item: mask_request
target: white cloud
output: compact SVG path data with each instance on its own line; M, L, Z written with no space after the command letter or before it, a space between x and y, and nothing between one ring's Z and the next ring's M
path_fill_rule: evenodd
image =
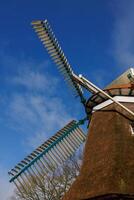
M35 90L44 92L47 92L45 91L50 92L49 93L53 91L56 86L58 82L58 79L56 77L52 77L47 73L45 71L45 75L40 73L41 72L37 72L29 70L24 70L26 71L22 71L15 77L14 77L12 81L16 84L23 86L27 89L37 91Z
M58 91L58 95L60 93L59 88L59 83L56 77L47 73L48 62L45 62L37 64L32 60L27 60L26 58L24 63L23 60L16 59L11 56L4 55L2 60L0 62L3 68L6 69L7 73L3 79L3 88L8 86L8 94L4 93L0 95L1 106L1 110L4 113L1 113L2 121L10 130L10 128L15 129L15 133L12 137L16 137L16 133L23 135L23 141L18 141L20 145L20 151L31 151L31 149L36 147L62 127L72 118L73 113L69 114L68 109L63 101L60 97L56 95L56 91ZM4 200L8 200L13 193L13 189L12 184L8 184L7 170L0 166L0 199ZM41 72L45 69L45 73ZM19 151L16 155L19 156ZM8 72L10 70L11 73ZM22 150L22 146L24 147Z
M134 1L132 0L128 0L130 1L119 1L117 5L118 5L118 9L116 6L115 13L115 22L113 32L113 53L116 60L120 65L129 67L130 66L134 66L134 24Z
M71 118L67 108L64 104L63 100L59 97L55 95L58 88L58 81L56 77L51 75L46 72L42 73L42 69L41 71L42 65L45 69L44 63L40 63L38 70L35 66L34 62L32 68L32 62L28 62L28 65L22 61L15 60L14 64L19 66L14 74L10 74L10 78L7 76L4 82L10 89L11 87L11 93L2 95L0 93L0 97L1 105L1 110L4 110L4 113L0 116L2 116L2 122L7 126L15 130L14 139L16 133L23 134L23 141L17 141L23 145L19 147L24 149L19 151L25 151L25 153L36 147L42 143L53 134L67 123ZM0 166L0 199L5 200L9 200L13 193L14 188L8 181L7 171L4 167ZM6 64L6 60L4 59L3 65L5 68L9 61ZM13 63L10 61L10 67L13 67ZM18 152L17 156L20 154ZM57 92L60 93L60 91Z
M71 118L67 108L64 104L61 98L58 98L55 94L57 90L59 94L58 87L58 81L56 77L48 74L47 72L43 74L42 73L31 68L27 67L15 74L10 81L8 79L9 84L13 83L14 89L10 98L11 99L7 98L7 116L10 126L19 132L25 134L24 140L25 144L36 147L42 142L56 131L67 123ZM22 86L24 87L22 90Z
M63 126L71 119L71 117L68 113L66 108L61 100L61 99L55 97L51 98L47 96L38 95L34 95L30 93L24 96L22 95L13 95L8 111L11 122L12 123L14 124L15 128L19 129L24 133L28 132L27 133L27 140L29 145L34 146L34 147L38 145L51 135L57 130Z

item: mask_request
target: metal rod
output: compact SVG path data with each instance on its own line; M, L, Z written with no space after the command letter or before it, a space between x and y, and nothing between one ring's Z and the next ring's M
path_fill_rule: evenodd
M26 174L28 173L24 172L24 174L26 178L30 184L31 186L32 184L32 182L30 178L29 179L29 175Z
M20 177L22 180L27 189L28 189L27 193L29 196L29 192L30 186L23 176L24 176L24 174L22 175L21 173Z
M38 176L33 169L31 165L30 168L31 172L32 170L33 175L34 176L32 176L35 181L36 184L37 182L37 178L35 177L39 177ZM31 173L30 170L29 172Z
M67 155L71 155L69 154L73 151L71 151L68 144L66 144L67 142L65 144L65 139L64 139L60 141L61 142L57 144L57 148L61 148L62 151L67 158L69 156Z
M40 161L43 166L46 170L47 173L51 171L47 168L47 167L43 161L44 161L43 157L42 160L40 157Z
M25 197L24 193L23 193L18 185L15 180L13 182L17 189L24 199L25 199Z
M40 169L41 169L41 173L45 175L46 175L46 171L43 170L45 169L41 166L40 161L39 159L37 162L37 163Z
M62 159L62 156L65 160L68 156L67 151L66 154L64 153L63 146L61 144L59 147L58 143L54 148L58 149L57 150L57 153L58 151Z
M32 192L32 186L33 186L33 182L31 178L33 177L30 175L31 176L31 178L29 177L29 175L28 176L26 172L24 172L24 175L25 175L26 179L27 179L29 184L28 184L29 190L28 190L28 195L30 192ZM34 193L36 196L38 200L40 200L38 194L36 192ZM29 171L28 172L30 174ZM26 184L26 183L25 183ZM32 193L31 194L32 194Z
M87 139L86 138L86 136L85 133L84 135L82 131L78 126L76 129L79 133L83 140Z
M72 135L68 135L66 138L69 140L72 146L73 148L74 146L74 151L76 149L77 145L78 144L74 141L73 140L71 136Z
M63 141L65 143L64 145L67 151L71 151L72 154L74 152L74 147L72 147L72 144L70 143L70 141L68 137L63 138ZM65 144L66 144L66 145Z
M82 142L86 137L87 136L83 135L79 129L80 128L76 128L75 132L76 132L79 137L81 141ZM84 136L85 136L85 137L84 138Z
M75 133L79 140L80 142L81 140L81 144L82 143L84 139L78 131L79 130L75 130Z
M57 146L53 146L55 147L53 148L57 155L58 157L59 155L59 159L61 160L62 164L65 159L66 161L66 157L63 153L61 149L62 148L57 148L58 145L55 145Z
M67 137L65 137L65 139L64 137L62 141L64 142L64 147L66 150L67 151L71 150L69 151L74 152L74 148L69 138ZM65 144L66 144L66 145L65 146Z
M27 194L27 190L26 189L22 183L19 179L19 178L18 176L17 180L19 183L21 187L22 187L26 194Z
M73 131L70 133L70 137L71 137L73 142L78 146L79 146L81 142L80 142L76 136L74 136L74 132Z
M47 153L48 154L45 154L46 159L47 158L54 168L55 168L55 164L57 167L57 163L55 163L51 156Z
M35 174L35 176L38 180L41 185L44 186L44 178L41 173L40 173L38 169L35 165L36 164L33 165L37 172L38 172L39 176ZM33 169L33 173L36 173L34 171ZM43 181L42 179L43 177ZM32 170L32 167L31 168Z
M71 137L72 135L73 139L77 141L78 147L82 142L82 141L77 132L76 131L72 131Z
M58 161L57 160L51 151L50 149L48 153L54 161L56 165L57 164L58 166Z
M37 168L34 162L33 166L36 170L38 174L37 176L36 174L36 177L42 185L44 185L44 181L43 183L44 180L42 181L42 177L44 179L44 178L38 169L38 166ZM34 170L33 169L33 171L34 171Z
M32 178L34 178L29 170L27 170L28 174L28 176L26 172L24 172L25 175L27 179L31 185L30 191L31 189L32 191L33 183ZM38 193L36 193L36 190L34 193L36 196L38 200L40 200L39 195L38 197ZM30 178L29 176L30 174Z
M33 166L37 172L40 177L42 177L42 175L39 170L38 168L40 168L38 164L39 163L34 163Z
M63 161L59 156L58 154L57 156L57 152L53 149L55 148L52 148L51 151L53 155L56 159L58 162L58 163L62 163Z
M47 163L47 166L46 166L49 172L53 171L52 170L52 167L56 168L55 167L53 164L49 164L52 163L50 161L46 156L43 156L42 158L45 163ZM49 163L49 162L50 162L50 163Z

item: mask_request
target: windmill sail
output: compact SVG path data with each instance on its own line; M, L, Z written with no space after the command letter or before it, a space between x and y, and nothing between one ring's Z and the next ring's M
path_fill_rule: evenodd
M62 74L66 81L73 91L75 95L80 97L82 103L84 104L85 102L85 100L83 96L83 92L81 86L72 79L73 70L72 69L68 61L55 36L47 20L43 21L39 21L41 20L37 21L33 21L32 24L32 25L35 30L35 31L50 55L58 67L59 70Z
M55 169L62 163L68 159L76 150L80 145L82 143L85 141L86 137L82 130L79 128L80 123L75 121L76 120L72 120L72 121L59 131L53 136L37 148L29 155L20 162L12 169L7 173L11 176L10 181L11 183L12 181L20 192L23 190L27 191L26 184L27 182L32 185L32 181L33 177L40 180L41 179L37 176L44 176L48 173Z

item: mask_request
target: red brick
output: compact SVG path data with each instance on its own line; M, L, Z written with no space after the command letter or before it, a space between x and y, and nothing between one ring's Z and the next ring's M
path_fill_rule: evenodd
M130 125L131 120L129 119L129 115L126 116L124 111L118 107L113 104L108 106L104 109L100 111L94 112L91 119L90 126L87 138L84 154L83 164L81 169L80 174L70 189L64 197L63 200L77 200L100 199L134 199L134 137L131 132ZM134 110L134 104L130 103L124 104L132 110ZM119 112L115 111L118 110Z

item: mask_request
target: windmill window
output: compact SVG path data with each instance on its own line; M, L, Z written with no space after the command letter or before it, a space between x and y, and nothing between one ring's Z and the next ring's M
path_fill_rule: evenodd
M134 137L134 123L133 121L130 125L131 133Z

